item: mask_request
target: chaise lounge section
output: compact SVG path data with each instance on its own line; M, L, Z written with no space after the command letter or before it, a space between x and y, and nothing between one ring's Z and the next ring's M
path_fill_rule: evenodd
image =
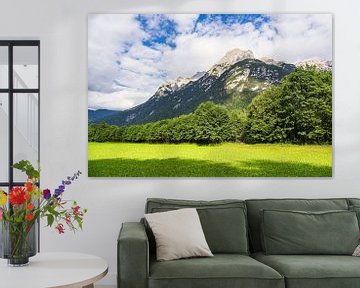
M155 260L156 248L154 236L144 220L138 223L124 223L121 229L118 240L118 288L161 288L165 287L180 288L210 288L214 287L234 288L238 287L255 288L319 288L323 287L330 288L337 287L351 288L360 287L360 258L347 255L267 255L263 249L261 223L261 214L263 210L288 210L316 212L329 211L345 211L354 210L360 203L360 199L274 199L201 201L161 199L147 199L145 213L163 212L183 208L197 208L199 216L205 236L214 257L204 258L194 258L160 262Z
M261 210L267 209L280 210L294 210L314 212L351 210L355 205L360 203L358 199L257 199L253 200L246 200L246 204L248 215L249 230L252 253L251 256L255 259L273 268L284 276L286 288L319 288L323 287L330 288L353 288L360 287L360 258L347 255L266 255L261 244Z

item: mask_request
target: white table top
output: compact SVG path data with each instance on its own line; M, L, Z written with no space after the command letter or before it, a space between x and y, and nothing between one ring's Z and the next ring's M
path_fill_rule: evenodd
M107 262L103 259L95 256L77 253L59 253L39 253L35 256L30 258L29 265L22 267L11 267L7 266L7 260L0 258L0 288L39 288L58 287L75 288L89 285L101 279L107 274L108 268Z

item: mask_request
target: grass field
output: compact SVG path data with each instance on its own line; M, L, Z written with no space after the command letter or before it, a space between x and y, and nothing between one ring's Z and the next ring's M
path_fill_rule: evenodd
M259 144L250 145L230 143L212 146L199 146L195 144L148 144L126 143L95 143L91 142L88 146L88 177L332 177L332 147L328 145L317 146L313 145L305 145Z

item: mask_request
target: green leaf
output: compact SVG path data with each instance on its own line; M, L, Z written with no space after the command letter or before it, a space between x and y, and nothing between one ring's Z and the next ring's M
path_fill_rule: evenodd
M47 215L47 220L48 224L47 222L48 226L50 226L51 227L54 221L54 216L50 214Z
M40 169L35 169L29 160L22 160L18 162L14 164L13 163L13 167L25 173L30 178L38 180L40 177Z

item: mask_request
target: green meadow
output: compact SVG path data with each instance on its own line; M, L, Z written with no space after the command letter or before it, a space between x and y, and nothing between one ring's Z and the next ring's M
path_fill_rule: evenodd
M246 144L228 143L213 145L200 146L196 144L156 144L134 143L120 143L108 142L102 143L88 142L88 177L332 177L332 145L255 144Z

